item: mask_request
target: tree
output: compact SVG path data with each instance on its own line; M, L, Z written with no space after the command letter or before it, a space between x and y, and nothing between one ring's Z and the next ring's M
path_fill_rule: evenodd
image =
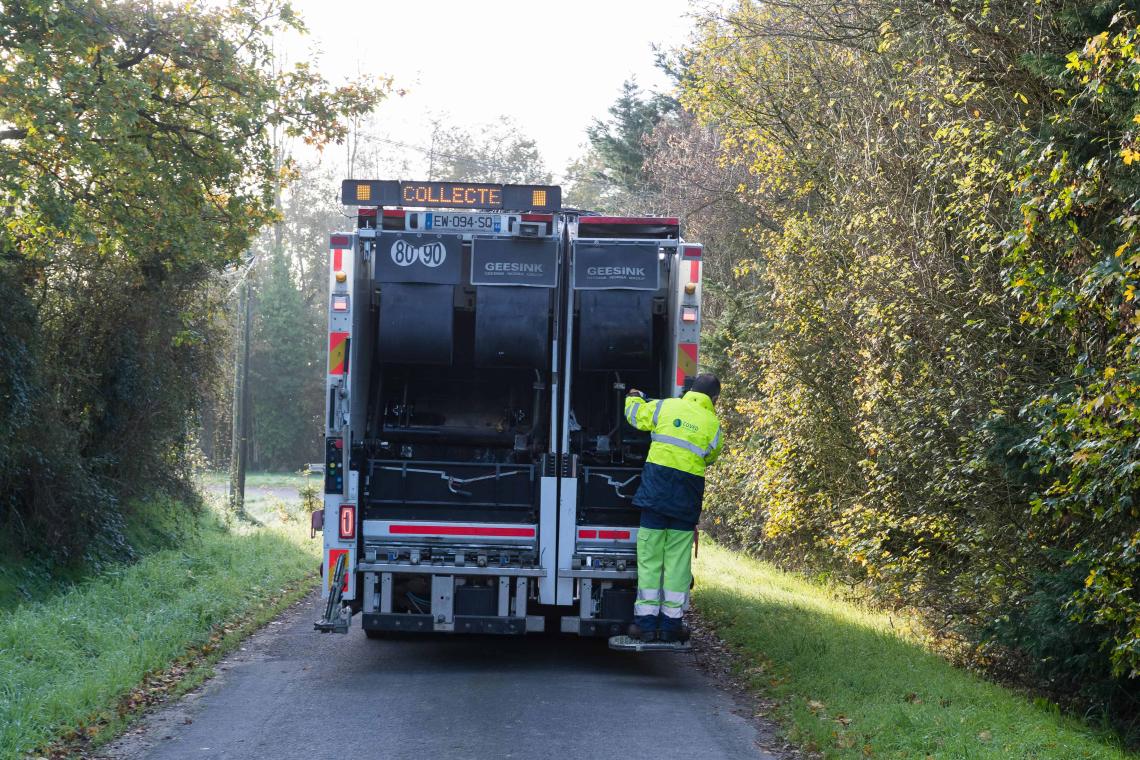
M103 0L84 4L8 2L0 11L0 227L4 274L14 307L0 311L0 332L18 338L4 353L26 362L18 403L0 407L12 435L0 445L0 491L4 496L3 523L29 545L71 558L102 545L109 556L123 556L122 506L128 498L167 488L187 495L195 412L214 377L225 290L214 286L217 276L238 261L259 229L273 218L272 197L278 179L268 132L271 126L318 145L344 136L341 115L372 110L388 89L384 81L330 88L307 64L276 72L271 65L270 36L282 29L304 29L286 2L237 0L218 8Z
M745 161L724 156L721 145L722 136L716 129L702 124L689 113L683 111L659 123L648 138L644 169L650 185L656 189L654 202L649 206L657 212L681 217L686 239L701 241L710 253L702 263L704 278L715 286L702 295L705 318L715 321L727 301L759 282L756 271L743 272L740 266L754 261L754 238L748 231L757 226L771 228L773 221L758 215L761 211L747 201L739 190L751 182Z
M621 93L608 110L610 116L607 120L595 119L587 131L589 146L584 155L574 160L566 171L572 183L567 195L567 204L585 209L613 212L649 213L654 210L653 205L659 198L646 172L646 162L651 150L650 138L655 127L676 111L677 103L673 98L660 94L646 95L632 79L623 83Z
M675 111L677 104L673 98L660 94L646 95L633 79L623 83L621 93L609 109L610 118L604 121L597 118L587 130L588 140L604 166L603 175L614 188L634 193L645 186L644 166L648 150L648 139L654 128L667 116Z
M433 126L430 153L432 179L510 184L549 184L551 180L535 141L521 133L517 124L508 117L502 117L496 122L477 130L477 136L463 129L436 122Z
M311 444L317 427L316 420L306 414L306 396L323 399L319 389L312 388L311 378L319 332L312 328L288 253L282 248L275 247L268 252L256 290L256 317L251 361L255 462L260 468L274 470L295 470L308 460L314 448Z
M709 347L714 365L730 370L724 398L732 445L710 477L709 523L717 535L784 563L842 575L888 600L924 609L933 628L970 643L978 665L1032 661L1040 683L1128 720L1135 716L1137 685L1136 447L1134 313L1137 184L1135 22L1132 6L1038 3L1029 15L1020 1L940 5L853 0L843 2L759 3L743 0L705 19L687 57L680 101L719 140L721 172L737 176L737 201L751 208L750 248L736 248L733 271L713 270L714 286L729 293ZM663 154L685 157L685 142Z
M257 329L253 340L253 375L260 380L253 385L253 466L264 469L297 469L307 462L320 460L323 449L322 420L324 398L326 335L328 299L328 238L347 224L338 202L338 178L317 162L298 167L298 177L283 194L281 221L262 236L255 248L261 257L255 287Z
M598 154L590 149L584 149L583 154L572 160L566 170L566 178L569 184L564 193L563 206L589 211L608 212L618 212L617 204L613 203L613 193L604 173L605 168Z

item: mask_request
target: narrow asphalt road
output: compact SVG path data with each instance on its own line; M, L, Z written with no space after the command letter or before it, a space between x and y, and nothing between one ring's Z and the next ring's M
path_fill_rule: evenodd
M433 760L499 758L740 758L777 760L759 748L760 735L731 695L716 688L688 655L614 653L602 641L565 636L531 636L519 638L452 637L391 641L368 640L357 626L346 636L317 634L312 628L319 600L314 595L250 638L241 648L218 664L218 675L197 691L149 715L122 738L101 750L100 757L174 760L218 758L336 758Z

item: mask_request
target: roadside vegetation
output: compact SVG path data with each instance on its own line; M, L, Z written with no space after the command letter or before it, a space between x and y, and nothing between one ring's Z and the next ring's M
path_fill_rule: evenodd
M215 628L262 618L310 586L316 562L306 526L292 505L267 500L258 526L225 526L193 489L206 408L230 371L231 293L247 272L252 243L278 216L280 194L296 172L283 147L290 139L318 147L343 141L350 120L369 114L390 92L382 76L333 86L305 63L286 65L274 59L273 36L304 31L302 23L283 0L236 0L220 4L99 1L0 4L0 385L0 754L12 758L75 729L111 730L126 714L116 700L190 650L215 652L235 638ZM273 403L305 424L290 386ZM320 343L320 331L280 319L278 327Z
M672 104L627 87L591 135L591 150L576 164L592 181L574 189L582 203L679 215L688 238L705 243L703 365L723 377L727 449L710 475L704 528L720 541L787 568L857 586L886 607L915 609L955 662L1035 691L1095 724L1110 723L1130 745L1140 746L1140 318L1135 306L1140 280L1140 4L984 1L941 4L871 0L735 1L697 16L692 40L661 61L677 82Z
M123 508L122 542L112 547L92 546L87 551L88 561L61 561L43 553L26 551L12 535L0 537L0 614L21 604L44 601L106 571L116 572L124 566L154 552L178 547L183 540L194 533L202 515L203 502L196 496L189 502L157 495L149 500L131 500ZM98 561L91 561L91 556L99 556Z
M323 483L322 475L317 473L269 472L249 472L246 476L246 491L262 489L289 489L299 491L307 486L316 485L320 487ZM216 488L221 487L228 490L230 481L230 472L221 470L206 470L199 475L197 479L200 485L207 488ZM251 498L249 493L246 498Z
M863 605L842 599L838 591L705 541L694 569L697 579L694 600L702 616L733 649L740 677L752 688L775 699L774 716L787 727L792 740L828 758L971 759L1076 760L1081 758L1116 760L1139 757L1120 748L1119 739L1103 726L1098 731L1062 713L1055 704L1008 690L955 667L926 648L925 633L912 617L871 610Z
M249 632L249 622L264 622L315 585L319 544L309 539L307 523L297 513L287 522L260 528L225 524L219 512L208 508L181 533L177 546L152 552L134 564L116 567L45 600L0 611L0 673L4 673L0 699L0 758L16 760L31 750L61 738L105 739L120 730L132 713L132 701L123 699L148 677L165 670L178 659L209 661ZM191 666L179 678L201 678Z
M105 1L91 2L4 3L0 10L0 391L0 530L19 552L52 565L92 567L113 563L127 552L126 511L131 500L191 503L200 412L227 368L229 294L243 273L252 240L276 218L275 200L294 171L280 147L288 139L319 146L344 140L347 119L368 114L388 94L389 82L379 77L333 87L306 64L284 65L274 59L273 36L304 30L300 21L282 0L238 0L220 5Z

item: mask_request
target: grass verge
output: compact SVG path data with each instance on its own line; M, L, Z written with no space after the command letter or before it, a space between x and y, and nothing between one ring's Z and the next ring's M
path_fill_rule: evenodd
M131 501L124 505L122 531L117 538L125 540L127 548L121 542L112 544L98 538L92 541L83 557L66 564L41 556L29 555L23 551L14 534L0 535L0 614L30 602L43 601L99 574L101 568L122 563L124 554L130 559L178 546L184 536L195 532L198 520L194 506L169 495L156 494L148 498Z
M250 495L249 491L255 489L299 489L307 483L322 484L322 475L316 473L306 474L299 472L247 472L246 479L247 499ZM219 486L229 486L229 472L222 470L204 470L197 478L202 487Z
M700 555L694 569L697 579L695 602L703 617L740 656L742 676L752 688L777 698L778 716L794 741L829 758L937 758L1071 760L1081 758L1120 760L1136 757L1043 701L1033 701L956 668L924 648L918 637L898 628L888 616L838 599L825 588L702 540Z
M24 605L0 615L0 759L15 759L84 725L94 737L124 724L134 706L128 696L136 687L177 661L198 655L200 664L207 666L223 651L309 587L318 549L299 525L253 529L227 528L210 512L183 546L153 553L137 563L115 569L42 603ZM192 685L203 678L204 671L189 665L177 674L173 687Z

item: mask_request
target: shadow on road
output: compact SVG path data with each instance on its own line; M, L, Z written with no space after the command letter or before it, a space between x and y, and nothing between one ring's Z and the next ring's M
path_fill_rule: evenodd
M579 677L595 674L609 679L625 677L671 681L675 676L677 660L692 663L692 654L649 653L635 654L610 650L605 639L587 639L561 634L529 635L525 637L451 636L445 634L411 639L371 641L360 667L389 674L423 672L426 668L441 669L453 674L465 674L520 672L542 672L554 677L561 673L573 673Z

